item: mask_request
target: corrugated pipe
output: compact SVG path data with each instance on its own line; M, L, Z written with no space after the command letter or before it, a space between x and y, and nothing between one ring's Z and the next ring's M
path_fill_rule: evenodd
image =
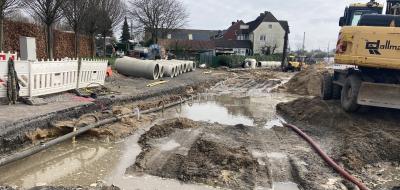
M127 117L133 117L137 115L138 113L129 113L129 114L117 116L114 116L110 118L102 120L90 125L84 127L79 129L79 130L69 133L65 135L36 146L27 150L13 154L11 156L0 159L0 167L11 163L25 158L40 152L60 143L61 143L76 136L80 135L94 128L121 121L122 118ZM174 106L179 105L187 101L187 99L180 99L180 101L167 104L161 107L154 108L140 112L141 115L142 114L146 114L160 111Z
M349 181L353 183L358 186L360 190L370 190L366 185L361 182L357 178L353 176L340 166L322 150L316 142L310 137L297 127L293 125L285 123L283 125L293 130L294 131L301 137L311 145L312 147L325 162L329 165L342 176Z

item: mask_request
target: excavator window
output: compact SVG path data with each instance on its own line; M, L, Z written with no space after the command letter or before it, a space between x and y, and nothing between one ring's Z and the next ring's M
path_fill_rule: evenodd
M360 11L355 11L353 14L351 22L351 26L357 26L362 16L368 14L374 14L378 15L378 12L376 12L372 10L358 10Z
M394 20L394 22L395 26L398 27L400 26L400 16L388 15L363 15L360 20L358 24L358 26L369 26L386 27L390 27Z
M357 26L358 23L361 18L361 17L363 14L363 12L354 12L354 13L351 26Z

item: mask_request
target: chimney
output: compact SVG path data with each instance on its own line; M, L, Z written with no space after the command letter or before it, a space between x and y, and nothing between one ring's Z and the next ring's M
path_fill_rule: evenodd
M236 24L234 23L236 22L232 22L232 25Z

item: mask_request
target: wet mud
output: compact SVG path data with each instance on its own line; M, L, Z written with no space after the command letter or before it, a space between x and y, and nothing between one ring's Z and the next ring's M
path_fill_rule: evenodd
M373 108L365 109L357 113L350 114L343 111L340 106L340 102L336 101L323 101L318 98L302 98L291 102L279 104L277 107L278 112L288 120L294 123L314 138L320 143L324 150L347 169L363 180L371 189L396 189L400 183L400 171L399 167L400 161L400 128L398 124L400 120L398 116L400 112L396 110L377 108Z

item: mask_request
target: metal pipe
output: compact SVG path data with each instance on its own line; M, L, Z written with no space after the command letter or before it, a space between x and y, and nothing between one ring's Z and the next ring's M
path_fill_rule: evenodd
M342 176L349 181L353 183L358 186L361 190L370 190L368 187L341 167L331 158L324 152L314 140L297 127L293 125L285 123L283 123L284 126L289 128L296 132L296 133L311 145L312 147L325 162L329 165Z
M121 121L122 118L127 117L133 117L137 116L138 113L134 112L136 113L131 113L124 115L116 116L96 122L95 124L88 125L78 130L57 138L53 140L51 140L47 142L24 151L16 153L8 157L7 157L0 159L0 167L11 163L30 156L40 152L60 143L89 131L91 129L116 122ZM173 102L169 104L167 104L162 107L158 107L147 110L141 112L141 114L146 114L160 111L177 105L181 105L182 103L187 101L187 99L184 99L177 102Z
M156 61L152 60L143 60L127 57L122 57L124 58L117 59L116 62L116 68L118 72L124 75L136 77L141 77L153 80L157 80L159 78L160 72L160 66Z

